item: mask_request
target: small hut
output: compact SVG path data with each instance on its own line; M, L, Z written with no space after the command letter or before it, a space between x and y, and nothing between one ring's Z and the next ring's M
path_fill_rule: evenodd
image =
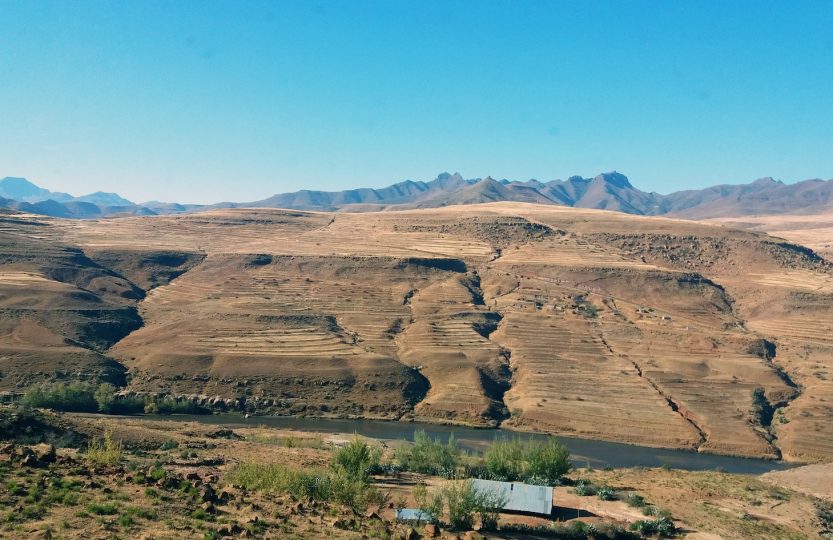
M553 489L548 486L539 486L515 482L509 482L475 479L473 483L475 489L479 492L493 493L501 496L506 502L503 510L528 514L551 515L553 504Z

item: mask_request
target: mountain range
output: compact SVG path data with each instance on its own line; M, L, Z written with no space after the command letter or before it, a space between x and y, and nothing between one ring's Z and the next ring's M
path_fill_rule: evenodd
M372 211L440 207L454 205L509 201L610 210L639 215L666 215L694 219L755 215L820 213L833 210L833 181L816 179L790 184L767 177L747 184L714 186L704 189L679 191L667 195L639 190L622 173L610 172L591 178L573 176L565 180L540 181L536 180L523 181L497 180L490 177L466 179L458 173L442 173L429 182L408 180L381 189L363 188L332 192L305 190L275 195L263 200L239 203L227 202L210 205L179 204L154 201L136 204L113 193L98 192L78 197L41 188L25 179L8 177L0 180L0 206L20 211L63 218L96 218L120 216L185 213L210 208L234 208L261 207L321 211Z

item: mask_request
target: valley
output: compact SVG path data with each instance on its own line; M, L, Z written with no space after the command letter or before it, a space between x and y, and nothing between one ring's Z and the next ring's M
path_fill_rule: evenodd
M806 462L831 461L833 451L833 266L811 250L765 233L690 221L548 205L501 202L473 205L363 213L339 213L268 209L217 209L193 214L79 221L11 213L0 217L0 389L11 397L36 382L81 380L113 383L125 395L172 395L214 408L261 414L414 420L538 432L667 448Z

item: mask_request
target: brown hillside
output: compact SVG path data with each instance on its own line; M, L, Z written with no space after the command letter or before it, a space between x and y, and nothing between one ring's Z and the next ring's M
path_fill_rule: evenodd
M58 349L70 347L80 355L70 376L99 377L106 362L129 369L129 390L219 397L251 409L290 414L375 416L491 425L710 452L814 460L833 459L833 353L833 273L829 264L807 249L767 235L694 222L534 204L498 203L425 210L339 214L263 209L217 210L200 214L80 222L12 215L2 222L0 284L4 331L0 341L0 386L10 390L50 372Z

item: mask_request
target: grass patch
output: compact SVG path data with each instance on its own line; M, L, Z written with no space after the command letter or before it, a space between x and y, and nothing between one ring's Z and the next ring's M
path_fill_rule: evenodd
M100 515L116 515L118 512L118 507L114 503L108 502L102 503L91 503L87 505L86 509L89 514Z
M334 463L333 470L299 469L290 468L281 463L244 462L237 465L227 476L227 482L240 485L248 489L276 493L287 493L297 500L308 500L339 504L347 507L357 516L362 516L369 507L379 510L389 498L370 485L369 477L362 474L363 469L360 465L353 469L357 474L351 474L350 469ZM361 460L354 463L361 464Z

